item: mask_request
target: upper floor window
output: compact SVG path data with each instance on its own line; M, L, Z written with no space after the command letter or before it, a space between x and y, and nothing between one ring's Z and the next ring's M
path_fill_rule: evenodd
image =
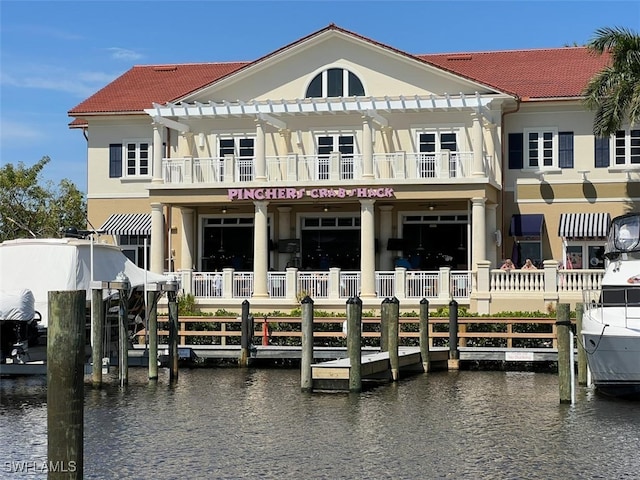
M526 167L531 168L538 169L558 167L558 142L556 129L545 129L535 130L525 129L525 151Z
M147 176L151 174L150 162L151 152L151 143L148 141L129 140L121 144L109 144L109 178Z
M126 176L146 176L150 174L149 162L150 156L150 143L147 141L128 141L124 143L126 167Z
M312 98L354 96L364 96L364 88L362 83L358 77L351 72L347 70L339 68L332 68L319 73L309 84L305 97Z
M524 168L535 169L557 169L574 168L574 133L570 131L559 132L554 128L546 129L525 129L523 133L514 132L508 134L508 165L510 169L520 169Z
M613 138L614 146L614 165L623 165L640 164L640 129L636 129L634 130L620 130L616 132Z
M222 160L227 155L231 155L236 156L234 177L235 181L252 181L254 177L254 138L233 137L231 138L220 138L219 143L219 155ZM224 164L220 164L220 177L224 179Z

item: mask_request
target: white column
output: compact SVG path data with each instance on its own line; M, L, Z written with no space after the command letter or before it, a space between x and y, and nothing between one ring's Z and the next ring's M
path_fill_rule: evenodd
M387 271L392 271L394 267L393 264L393 256L391 251L387 250L388 239L392 237L392 216L393 206L389 205L384 205L379 207L380 211L380 237L379 260L380 270Z
M282 240L291 238L291 207L278 207L278 239ZM278 253L278 269L283 270L291 258L292 254L288 253Z
M370 199L360 199L361 207L361 293L360 297L375 297L375 237L374 200Z
M497 253L500 248L496 242L497 218L497 204L486 204L486 220L487 252L487 259L494 268L499 268L498 261L498 257Z
M473 115L472 126L472 137L473 161L472 176L486 176L483 159L484 157L483 131L482 122L482 116L479 112Z
M292 144L291 142L292 134L290 129L280 129L279 132L282 140L283 152L278 153L281 155L285 154L289 154L293 152Z
M187 208L181 208L182 227L181 238L181 253L180 270L194 270L193 255L193 250L195 246L194 241L194 210Z
M362 163L363 161L362 170L362 179L374 179L373 168L373 139L371 122L371 118L367 116L363 116L362 145Z
M151 247L150 270L153 272L162 274L164 271L164 261L165 241L164 230L163 207L162 203L151 203Z
M471 235L472 241L472 259L471 269L477 269L477 263L480 261L486 260L486 226L485 199L483 198L472 198L472 231Z
M254 159L255 165L255 180L259 182L266 182L266 164L265 141L264 125L262 121L256 119L256 134L255 155Z
M268 259L268 241L267 234L268 230L267 217L267 206L269 202L263 201L254 202L255 211L254 216L254 269L254 288L253 297L268 297L267 281Z
M162 129L165 128L160 123L154 122L153 124L153 174L152 183L163 183L162 162L164 150L163 145L163 133ZM123 159L123 163L127 160ZM126 168L124 164L122 168Z

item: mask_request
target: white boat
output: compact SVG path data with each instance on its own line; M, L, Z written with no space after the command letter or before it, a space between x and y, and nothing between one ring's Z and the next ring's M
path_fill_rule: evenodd
M596 389L603 393L618 396L640 396L640 213L631 213L613 219L609 231L605 247L606 269L600 290L584 292L584 311L581 334L593 383Z
M7 292L18 292L26 290L30 292L30 310L38 313L38 327L42 330L46 330L48 323L48 291L86 290L87 305L90 306L92 282L114 282L120 274L126 275L130 284L130 304L135 300L143 298L144 285L156 283L164 283L173 279L140 268L128 259L118 247L104 243L96 243L86 239L74 238L62 238L60 239L25 239L11 240L0 243L0 297L12 298ZM13 322L10 327L6 321L3 331L6 339L16 324L16 315L20 314L20 321L30 321L30 314L26 314L12 302L7 301L4 313L0 313ZM0 356L0 364L8 355L9 346L5 340ZM103 300L118 294L118 290L112 291L103 289Z
M8 358L12 362L23 364L30 359L29 347L36 345L39 334L38 325L42 315L34 309L34 296L30 289L11 291L0 291L0 363Z

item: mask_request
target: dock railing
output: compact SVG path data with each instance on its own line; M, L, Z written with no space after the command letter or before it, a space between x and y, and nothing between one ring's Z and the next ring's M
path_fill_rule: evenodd
M458 347L532 348L557 348L556 317L524 317L520 318L502 317L458 317ZM179 342L181 346L200 345L239 345L241 336L241 318L230 316L185 316L179 318ZM254 321L254 344L284 345L301 346L301 317L281 317L255 316ZM314 339L316 346L346 346L346 337L343 327L346 317L314 317ZM428 323L430 347L447 346L449 337L449 317L430 317ZM419 345L419 317L400 317L400 345L405 346ZM362 317L362 335L365 341L375 346L379 346L380 330L380 317ZM167 317L158 316L160 343L165 343L168 336ZM140 343L144 343L145 330L137 333ZM264 343L265 331L268 337Z

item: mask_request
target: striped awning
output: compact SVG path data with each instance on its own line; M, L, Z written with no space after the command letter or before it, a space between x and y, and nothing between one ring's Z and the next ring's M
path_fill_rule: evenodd
M605 238L608 231L611 219L609 213L567 213L561 215L559 224L558 235L565 238Z
M151 235L151 215L146 213L141 214L112 214L99 229L100 232L113 235Z

